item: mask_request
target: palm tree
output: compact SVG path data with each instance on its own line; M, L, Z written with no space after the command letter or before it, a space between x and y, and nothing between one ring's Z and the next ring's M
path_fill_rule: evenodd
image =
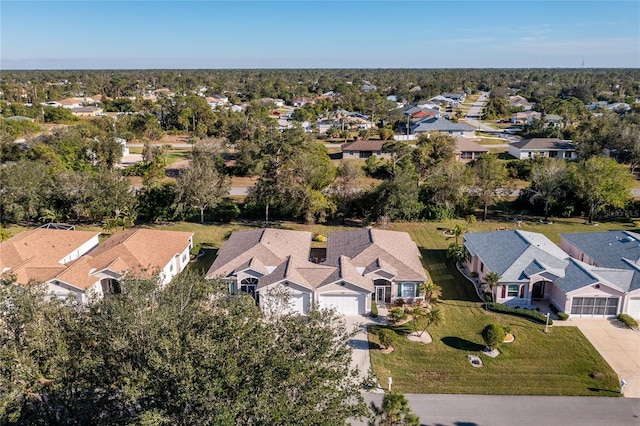
M432 299L437 299L441 296L442 288L438 285L431 281L426 281L419 286L419 292L424 295L424 299L425 303L429 304Z
M495 301L494 289L499 281L500 281L501 277L498 273L494 272L488 272L484 277L485 285L486 283L489 287L491 291L492 301Z
M433 308L427 311L426 309L420 307L416 307L413 312L414 322L414 329L417 333L417 326L418 322L424 320L424 325L422 330L418 334L419 337L422 337L423 333L427 330L429 326L434 325L438 326L444 323L444 316L442 312L439 308Z
M462 225L458 224L453 228L452 232L455 238L455 244L458 245L459 245L459 238L466 230Z

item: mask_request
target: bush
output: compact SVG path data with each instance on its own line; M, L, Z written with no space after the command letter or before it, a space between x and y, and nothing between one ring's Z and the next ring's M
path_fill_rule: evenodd
M315 242L325 242L327 241L327 237L321 234L317 233L314 233L312 239Z
M564 321L566 321L569 317L569 315L567 313L563 312L558 312L557 315L559 320Z
M371 315L373 318L377 318L379 313L376 301L372 301L371 308Z
M629 328L632 329L637 329L638 327L638 322L633 318L627 314L620 314L616 317Z
M512 308L508 306L493 302L486 304L486 308L491 311L501 313L510 314L523 317L534 321L545 325L547 320L545 315L537 311L523 308ZM554 322L549 318L549 326Z
M476 272L471 272L470 275L473 278L478 278L479 274Z
M395 307L397 308L392 308L389 312L389 316L394 322L398 322L403 320L407 318L407 315L402 308Z
M485 302L487 302L491 303L492 301L492 294L488 292L485 292L484 295Z
M503 342L505 337L505 332L502 326L495 324L489 324L483 329L481 334L486 345L491 349L495 349L499 343Z
M403 298L399 298L394 301L395 306L399 307L403 307L405 304L405 302Z
M385 328L385 329L380 330L378 333L378 338L380 343L383 347L388 348L394 344L397 339L397 335L393 330Z

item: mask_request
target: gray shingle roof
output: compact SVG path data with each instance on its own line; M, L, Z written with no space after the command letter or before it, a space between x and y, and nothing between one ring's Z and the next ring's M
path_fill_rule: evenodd
M563 151L570 150L575 150L575 147L572 141L568 140L563 140L555 138L532 138L530 139L525 139L512 143L511 145L519 149L532 150L546 150L544 151L553 150Z
M411 127L411 132L416 133L434 131L474 131L475 128L465 123L454 123L449 121L444 118L438 117L429 117L418 122Z

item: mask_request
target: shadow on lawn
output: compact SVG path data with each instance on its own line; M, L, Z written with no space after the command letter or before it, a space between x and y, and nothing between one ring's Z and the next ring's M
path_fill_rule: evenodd
M448 336L441 339L444 344L455 349L467 351L482 351L485 347L484 345L473 342L467 340L452 336Z

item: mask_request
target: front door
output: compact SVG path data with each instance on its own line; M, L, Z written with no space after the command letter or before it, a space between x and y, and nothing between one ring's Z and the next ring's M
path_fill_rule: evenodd
M379 286L381 287L376 287L376 302L379 304L384 304L385 302L385 287Z
M544 281L540 281L533 284L532 293L532 299L542 299L544 295L544 287L545 283Z

